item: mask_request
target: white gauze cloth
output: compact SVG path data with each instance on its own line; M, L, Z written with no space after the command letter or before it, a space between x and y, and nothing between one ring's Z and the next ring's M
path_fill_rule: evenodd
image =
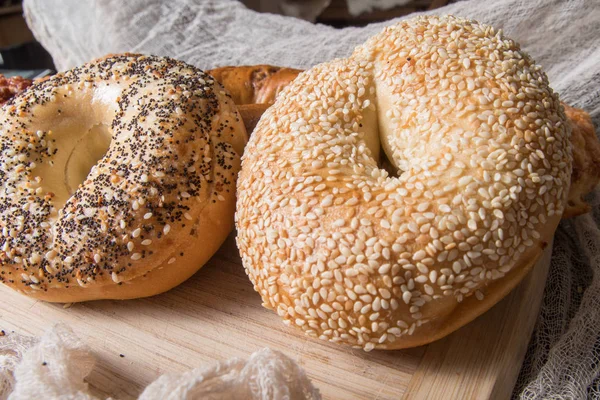
M295 399L318 400L320 396L318 390L314 388L302 369L293 361L281 353L267 348L253 353L247 361L237 358L215 363L178 374L165 374L148 386L138 398L140 400L181 400L212 399L233 400L237 399L260 400L291 400ZM65 325L59 324L48 331L39 339L12 333L0 339L0 400L58 399L63 400L100 400L88 392L88 385L83 380L92 370L95 361L90 349Z
M128 51L171 56L205 69L227 65L270 64L307 69L318 63L351 54L353 48L395 21L341 30L292 18L253 12L234 0L85 0L24 0L25 16L36 37L51 54L58 68L64 70L108 53ZM600 398L600 196L595 195L593 213L561 222L554 241L552 261L541 310L513 396L527 399ZM600 121L600 1L594 0L506 0L484 1L469 0L458 2L432 12L476 19L504 30L505 34L519 42L547 72L551 85L565 102L590 112L597 130Z

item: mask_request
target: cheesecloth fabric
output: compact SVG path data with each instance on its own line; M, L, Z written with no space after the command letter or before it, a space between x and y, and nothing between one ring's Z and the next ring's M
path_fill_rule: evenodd
M143 400L184 400L207 399L232 400L242 399L255 400L285 400L300 399L315 400L320 399L319 392L312 385L302 369L292 360L279 352L266 348L253 353L248 360L235 358L207 365L180 374L165 374L146 387L138 399ZM38 339L12 333L0 339L0 400L58 399L63 400L100 400L90 392L84 379L92 370L95 360L90 349L65 325L59 323Z
M217 66L266 63L299 68L305 68L336 57L348 56L354 47L393 21L360 28L335 29L292 18L252 12L234 0L128 0L24 0L26 18L36 37L51 54L58 68L64 70L108 53L128 51L172 56L205 69ZM562 222L555 236L551 267L540 313L513 396L525 399L565 399L600 398L600 193L593 194L593 213ZM598 130L600 122L600 1L594 0L508 0L486 1L468 0L435 10L434 14L449 14L476 19L503 29L506 34L519 42L547 72L552 86L566 103L589 111ZM297 388L303 388L308 396L317 394L299 369L282 355L277 355L281 363L291 368L287 378L298 376ZM193 370L187 377L197 377L201 382L204 371L221 371L231 367L240 374L240 361L221 363L212 369ZM58 360L86 365L87 359L78 352L79 345L74 343L75 354ZM165 387L176 388L179 382L191 382L182 376L160 378ZM0 378L0 385L11 386L19 378L17 365L14 373ZM88 398L74 383L65 398ZM57 340L52 334L41 340ZM270 398L282 398L272 392ZM12 367L1 366L5 371Z

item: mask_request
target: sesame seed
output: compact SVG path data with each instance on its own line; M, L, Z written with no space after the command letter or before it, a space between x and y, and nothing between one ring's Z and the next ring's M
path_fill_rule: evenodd
M418 261L423 260L427 255L427 254L424 250L420 250L413 254L413 260Z
M405 334L418 335L436 316L436 307L422 307L433 300L452 304L474 294L494 278L501 279L519 256L538 243L540 228L560 207L555 194L568 184L567 129L545 121L565 122L556 107L560 104L548 85L546 76L516 44L485 26L459 18L429 16L403 21L379 34L347 58L318 65L300 75L260 121L250 139L239 181L236 221L238 246L248 275L268 306L275 309L288 324L301 325L310 335L366 348L367 342L395 348ZM374 152L362 138L373 133L364 122L377 99L380 126L387 126L396 139L386 142L386 154L399 175L394 178L374 160ZM374 80L389 89L392 100L382 102L381 93L375 91ZM278 280L290 287L284 300L273 287ZM432 51L409 45L415 42L436 43ZM423 143L437 143L435 152ZM423 141L403 140L423 136ZM306 311L299 315L297 306Z

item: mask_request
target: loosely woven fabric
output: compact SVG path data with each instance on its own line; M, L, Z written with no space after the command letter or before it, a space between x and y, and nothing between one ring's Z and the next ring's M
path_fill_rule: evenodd
M67 69L108 53L129 51L171 56L205 69L227 65L268 64L304 68L338 57L347 57L355 46L395 21L339 30L287 17L253 12L234 0L85 0L24 0L26 18L36 37L50 53L59 69ZM600 196L596 192L592 214L561 222L555 237L550 272L534 333L513 396L527 399L543 399L600 398ZM487 1L470 0L458 2L431 12L435 14L450 14L475 19L502 29L506 35L516 40L547 72L551 85L565 102L590 112L597 130L600 123L600 3L596 0L505 0Z
M20 400L43 399L66 400L98 400L89 390L84 378L92 371L95 361L90 349L65 324L57 324L38 339L14 333L9 334L0 340L0 400ZM183 373L163 375L147 387L140 396L138 400L184 400L207 399L234 400L238 399L257 400L292 400L296 399L317 400L321 398L318 390L314 388L304 372L294 361L277 351L264 349L254 353L246 360L235 358L203 366Z
M10 334L0 339L0 399L18 400L41 399L90 400L96 399L87 392L88 386L83 380L91 371L94 365L94 360L88 347L76 337L68 327L59 325L38 339L16 334Z

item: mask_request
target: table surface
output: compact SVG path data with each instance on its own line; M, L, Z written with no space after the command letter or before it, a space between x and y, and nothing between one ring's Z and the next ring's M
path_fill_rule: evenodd
M326 399L395 399L402 398L455 399L508 398L518 374L537 315L549 263L548 250L531 273L511 294L485 314L453 334L430 345L407 350L366 352L309 338L297 330L284 326L276 314L262 308L260 298L245 275L232 234L209 263L185 283L166 293L149 298L126 301L100 301L76 304L69 308L30 299L0 285L0 327L9 333L38 335L58 321L66 322L93 350L98 362L87 379L94 393L124 400L137 397L144 387L164 373L182 372L214 361L237 357L247 358L253 352L268 347L281 351L298 362Z

